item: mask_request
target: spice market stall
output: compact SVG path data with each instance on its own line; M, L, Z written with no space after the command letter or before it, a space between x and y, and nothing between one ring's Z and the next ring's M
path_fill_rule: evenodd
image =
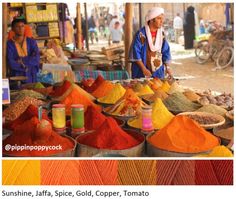
M102 156L111 157L115 156L130 157L183 157L229 157L233 156L232 142L233 138L233 96L224 94L215 96L211 91L201 92L182 87L177 81L172 81L156 79L141 79L113 81L105 80L101 75L94 79L84 79L77 84L67 80L50 86L40 83L36 83L11 94L12 103L3 108L3 116L5 121L3 125L4 132L3 151L4 156L70 156L81 157ZM37 152L24 150L20 152L14 151L7 151L4 147L8 144L12 145L55 146L59 144L63 147L58 151L54 150ZM202 103L205 97L216 99Z
M123 65L124 47L127 65L128 48L131 43L129 36L125 40L125 47L122 43L104 47L100 50L67 50L63 43L53 38L46 43L40 50L40 62L42 67L37 76L37 82L19 85L17 90L10 90L11 103L3 106L3 155L7 157L32 157L53 156L76 157L162 157L233 157L234 117L234 97L230 94L223 93L219 94L209 91L194 90L181 86L177 80L152 78L129 79L128 67L124 70ZM131 33L130 28L132 24L130 19L125 32ZM127 14L127 18L132 19L131 13ZM9 145L17 147L8 148Z

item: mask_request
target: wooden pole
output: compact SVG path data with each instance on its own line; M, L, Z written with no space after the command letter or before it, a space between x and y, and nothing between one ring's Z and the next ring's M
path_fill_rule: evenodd
M141 29L142 25L142 15L143 17L142 10L142 3L139 3L139 26Z
M79 50L81 50L83 46L82 43L82 35L81 20L81 14L80 3L77 3L77 19L76 24L77 32L76 37L77 35L77 43L76 45Z
M3 25L2 36L2 78L6 78L8 74L7 70L7 66L6 55L7 57L6 49L7 45L6 47L7 39L7 21L8 23L7 14L8 12L7 3L3 3L2 12L3 10L3 16L2 21Z
M88 22L87 9L87 5L88 4L84 3L84 10L85 14L86 26L86 47L88 51L89 49L89 41L88 26Z
M61 7L62 17L62 31L63 39L63 43L66 43L66 40L65 35L66 37L65 32L65 20L66 22L65 15L65 11L64 6L65 8L64 3L61 3Z
M131 3L126 3L125 6L125 67L129 74L131 75L131 66L129 62L129 51L132 41L132 30L133 14L133 4Z

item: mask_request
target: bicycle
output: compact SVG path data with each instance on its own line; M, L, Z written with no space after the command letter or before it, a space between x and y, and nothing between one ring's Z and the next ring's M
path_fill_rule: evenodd
M228 40L225 47L219 52L218 57L216 61L216 69L215 67L216 71L218 69L224 69L228 67L229 65L233 64L234 56L234 49L233 42L234 41Z
M216 64L217 68L221 68L221 69L225 68L231 64L233 60L233 43L231 39L230 41L230 37L232 37L232 31L219 31L212 33L212 34L209 38L209 40L203 40L199 42L198 43L195 48L195 52L196 58L197 63L202 64L206 63L209 59L212 59Z

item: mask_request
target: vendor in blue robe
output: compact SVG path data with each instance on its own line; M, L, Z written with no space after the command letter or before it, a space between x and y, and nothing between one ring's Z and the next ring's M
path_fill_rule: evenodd
M146 23L144 27L143 27L137 32L133 41L130 53L130 60L132 63L132 78L152 77L156 77L161 79L165 78L165 73L172 77L171 71L169 67L170 59L171 61L170 49L169 45L165 38L164 39L163 31L164 9L159 7L155 7L148 11L145 19Z
M25 29L24 31L25 20L23 19L14 19L12 22L12 29L15 33L15 35L13 39L12 39L7 42L7 61L8 65L10 68L10 75L13 76L25 76L28 78L22 83L32 83L37 81L37 72L39 71L39 67L40 57L39 52L36 41L33 39L24 36Z

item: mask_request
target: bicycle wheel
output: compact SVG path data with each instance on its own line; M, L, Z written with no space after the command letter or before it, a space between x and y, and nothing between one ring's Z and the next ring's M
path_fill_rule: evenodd
M234 49L231 47L224 47L220 52L216 61L216 66L222 69L226 68L227 67L233 62L234 54Z
M195 51L196 59L197 63L202 64L206 63L209 60L210 56L208 44L208 41L204 41L206 40L199 42L196 48L195 47Z

